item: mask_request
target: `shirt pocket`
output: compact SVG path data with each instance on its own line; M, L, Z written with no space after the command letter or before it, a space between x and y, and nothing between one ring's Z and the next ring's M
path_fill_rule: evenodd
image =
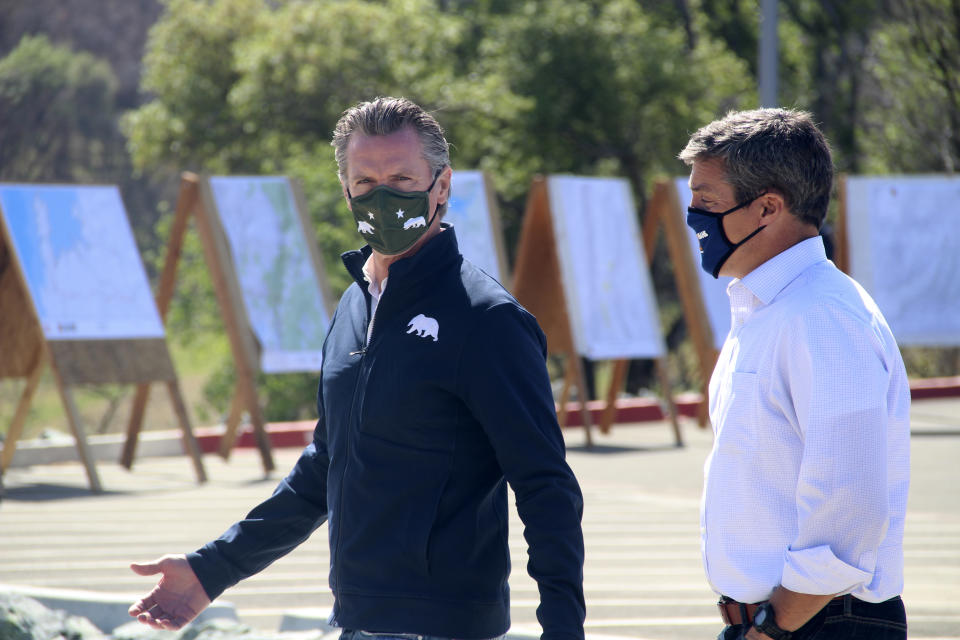
M760 380L758 374L734 371L723 388L719 401L718 422L719 430L718 437L726 441L728 445L737 447L741 453L756 450L759 435L760 403Z

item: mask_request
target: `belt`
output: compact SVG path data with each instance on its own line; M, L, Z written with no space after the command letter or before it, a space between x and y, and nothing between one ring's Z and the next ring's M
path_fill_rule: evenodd
M757 609L767 601L749 604L739 602L722 595L717 604L724 624L729 625L749 625L753 623L754 615ZM842 600L845 596L837 596L830 601Z

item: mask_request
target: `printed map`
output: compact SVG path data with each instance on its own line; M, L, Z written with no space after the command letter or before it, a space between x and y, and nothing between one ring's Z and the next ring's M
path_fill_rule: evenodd
M319 280L312 261L305 234L288 179L280 176L263 177L211 177L210 183L217 209L227 236L240 285L245 309L254 332L261 346L261 368L268 373L320 370L321 350L329 320L322 296Z
M118 189L110 186L32 185L0 184L0 209L45 336L50 340L155 338L164 336L164 331Z
M628 183L623 179L568 176L550 176L548 180L549 201L568 310L578 352L592 359L645 358L659 357L665 353L655 298L640 237L636 211Z
M497 250L489 212L489 206L482 173L478 171L453 171L451 194L445 221L454 225L461 254L471 262L502 283L504 276L500 271Z
M863 285L875 300L900 345L959 346L960 341L960 235L955 231L960 198L960 178L947 176L881 176L846 178L846 204L851 276Z

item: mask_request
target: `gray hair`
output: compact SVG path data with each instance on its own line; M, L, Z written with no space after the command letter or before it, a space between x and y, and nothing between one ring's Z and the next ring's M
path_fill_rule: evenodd
M436 177L443 168L450 165L449 145L445 138L443 129L434 117L418 105L405 98L378 97L373 100L359 103L345 111L335 126L331 143L335 150L335 158L338 165L338 173L341 179L345 181L347 169L346 150L351 136L357 131L368 136L387 136L406 127L412 127L421 141L422 154L430 169L432 177ZM445 214L447 207L446 203L439 208L441 217Z
M774 108L730 112L723 118L710 123L694 133L678 157L689 166L698 160L717 158L723 161L728 183L733 187L737 203L756 197L771 188L782 194L790 211L803 221L820 228L825 218L832 188L834 168L828 143L808 112Z

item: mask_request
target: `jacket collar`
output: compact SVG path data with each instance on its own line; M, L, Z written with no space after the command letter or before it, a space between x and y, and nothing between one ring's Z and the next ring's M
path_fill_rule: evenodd
M435 276L440 271L460 261L460 254L453 226L448 223L440 223L443 231L430 239L412 256L398 260L390 265L388 275L390 285L388 290L415 290L422 284ZM341 258L347 270L365 293L368 285L362 271L362 267L373 251L368 244L361 248L343 253Z

